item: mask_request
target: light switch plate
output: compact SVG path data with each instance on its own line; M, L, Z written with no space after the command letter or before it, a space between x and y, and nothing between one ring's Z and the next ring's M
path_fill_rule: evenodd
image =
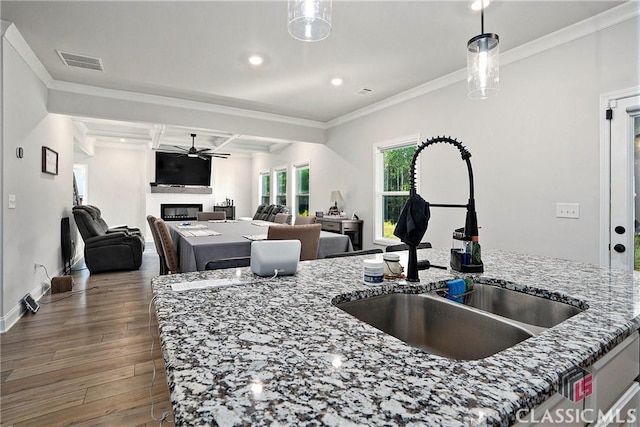
M556 208L556 216L559 218L567 218L578 219L580 216L579 203L557 203Z
M8 197L8 208L11 209L15 209L16 207L16 195L10 194Z

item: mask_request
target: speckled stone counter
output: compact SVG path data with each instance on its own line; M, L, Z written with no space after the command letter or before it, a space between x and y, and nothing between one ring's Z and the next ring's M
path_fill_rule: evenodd
M562 323L497 354L477 361L458 361L426 353L376 329L335 307L333 303L382 293L427 291L443 285L442 280L463 276L455 271L435 269L420 271L420 284L412 285L397 281L370 288L362 283L362 260L374 255L303 262L296 276L268 279L254 277L248 268L201 272L154 278L152 284L167 375L176 425L508 425L515 422L517 410L532 408L556 393L560 377L576 365L588 367L640 327L640 274L602 269L586 264L482 249L485 271L478 279L575 304L588 304L588 309ZM171 283L215 278L238 278L244 283L234 286L174 292ZM448 250L427 249L418 251L419 259L428 258L432 264L448 265Z

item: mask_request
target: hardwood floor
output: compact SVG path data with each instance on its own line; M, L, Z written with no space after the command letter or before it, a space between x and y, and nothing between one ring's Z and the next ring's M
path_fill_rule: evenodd
M6 333L0 336L0 426L127 426L158 425L162 412L169 412L168 421L173 420L158 337L158 331L153 306L151 310L151 332L155 341L153 356L156 366L156 376L152 398L150 392L153 369L151 350L152 337L149 332L149 306L152 296L149 279L159 274L158 258L152 243L148 243L145 252L141 269L137 271L90 274L86 269L73 272L75 284L72 292L45 295L40 301L40 310L35 314L26 315ZM151 409L151 398L154 403L152 418Z

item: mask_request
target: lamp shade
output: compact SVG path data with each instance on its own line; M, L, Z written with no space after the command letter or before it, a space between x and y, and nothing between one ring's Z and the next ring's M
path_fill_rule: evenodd
M293 38L303 41L319 41L328 37L331 31L331 16L332 4L331 0L288 0L288 30Z
M468 96L473 99L483 99L488 97L497 93L499 89L499 38L497 34L489 33L484 33L470 39L467 46Z
M342 202L343 200L340 191L332 191L331 193L331 197L330 202L333 203Z

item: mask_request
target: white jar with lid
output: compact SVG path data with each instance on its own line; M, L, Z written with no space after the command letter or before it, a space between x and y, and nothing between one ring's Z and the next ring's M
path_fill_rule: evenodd
M376 285L382 283L384 278L384 264L383 260L375 259L365 259L363 262L363 283L369 285Z

